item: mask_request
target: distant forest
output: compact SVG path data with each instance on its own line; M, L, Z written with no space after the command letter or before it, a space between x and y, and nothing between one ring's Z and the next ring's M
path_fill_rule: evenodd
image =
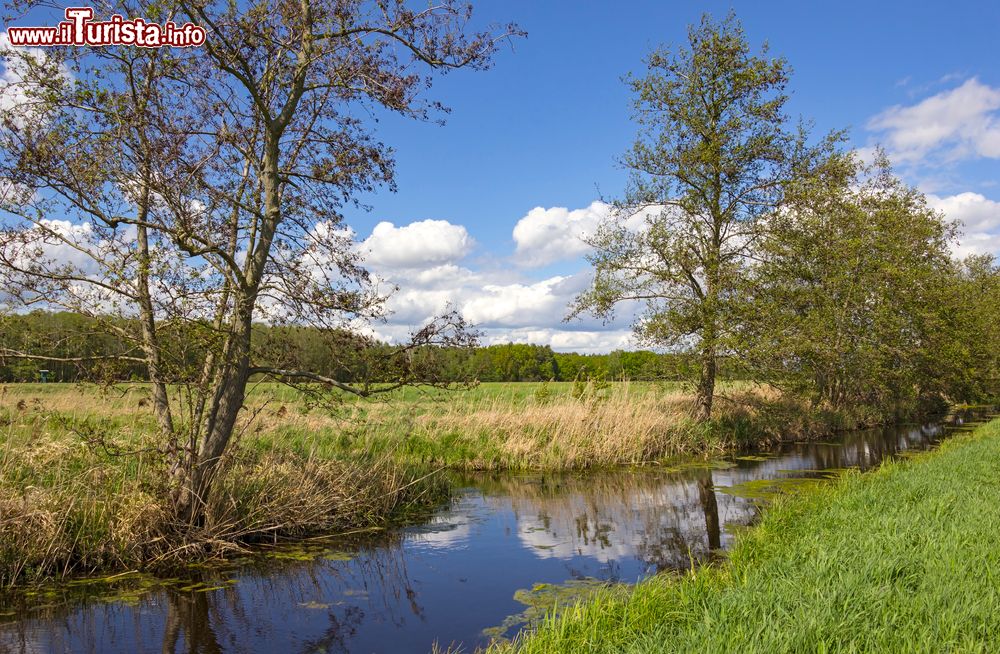
M129 357L141 358L132 341L115 339L106 320L72 313L35 311L27 314L11 315L0 320L0 382L21 382L40 381L44 369L49 382L100 381L146 381L146 363ZM677 380L689 378L696 362L691 355L618 350L605 354L556 353L549 346L526 344L502 344L473 348L423 346L412 351L409 356L425 360L421 366L430 380L458 382L476 380L484 382L545 381L571 381L590 378L613 380ZM259 325L255 325L255 356L260 364L303 367L344 382L392 382L393 369L380 369L375 362L386 359L397 347L346 332L332 333L309 327ZM176 330L172 352L196 363L205 350L197 344L204 330ZM42 353L64 361L25 359L14 353ZM722 361L722 377L733 379L739 376Z

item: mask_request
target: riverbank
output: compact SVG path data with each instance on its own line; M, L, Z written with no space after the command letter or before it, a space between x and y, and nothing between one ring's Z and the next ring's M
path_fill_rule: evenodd
M744 534L723 563L694 570L683 576L660 576L642 583L630 591L614 590L565 611L513 644L495 646L494 652L542 653L557 652L653 652L676 651L723 652L864 651L990 651L1000 634L1000 419L967 434L954 437L932 452L885 465L870 474L847 473L840 481L785 498L769 508L759 526Z
M715 421L703 426L690 420L691 396L671 384L585 384L485 384L468 392L404 392L386 402L347 402L336 411L311 406L287 387L260 384L252 392L234 451L227 459L203 530L178 529L171 523L166 474L145 385L131 384L105 389L89 386L49 384L6 385L0 406L0 586L71 575L167 567L177 562L230 555L256 543L389 525L440 503L450 492L440 470L558 470L652 463L679 456L707 456L767 445L783 437L808 437L858 425L870 417L813 413L774 392L735 383L723 388Z
M325 458L358 459L383 455L402 465L470 471L553 471L655 463L679 457L710 456L766 447L783 439L800 440L824 436L834 431L860 428L884 423L892 418L869 410L835 412L812 408L805 399L781 395L777 390L743 382L728 382L719 386L713 419L706 424L693 421L694 397L690 390L676 382L486 383L467 391L409 391L384 402L348 402L334 417L315 411L305 414L291 408L297 405L285 387L258 387L251 402L273 408L259 413L256 441L264 447L288 447L303 453L311 451Z
M447 499L449 490L445 480L422 469L401 465L383 456L357 460L326 458L284 447L262 447L247 434L236 443L225 461L207 509L204 524L195 529L174 523L169 502L168 471L148 408L130 394L103 396L87 391L75 395L65 390L48 389L25 398L8 389L0 410L0 587L74 576L130 570L168 570L180 564L232 556L260 544L324 534L382 528L413 519Z

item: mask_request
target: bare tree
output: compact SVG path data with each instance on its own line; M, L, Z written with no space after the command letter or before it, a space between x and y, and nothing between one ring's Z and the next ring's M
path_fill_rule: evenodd
M466 344L475 338L459 315L446 314L413 334L411 345L396 350L398 378L390 385L346 384L318 371L269 366L254 360L253 321L310 325L335 333L384 318L386 293L368 276L340 212L362 193L393 182L392 150L375 139L367 118L386 111L422 120L438 118L447 108L421 97L436 71L487 67L500 43L521 33L513 24L470 33L471 8L449 0L415 11L400 0L302 0L280 3L111 3L98 12L190 20L208 30L205 46L186 50L105 48L98 51L9 52L22 81L0 114L0 176L4 177L3 227L0 231L0 281L20 305L55 306L102 318L102 324L136 346L127 356L143 360L153 387L153 405L170 461L175 510L184 523L199 524L218 466L230 443L252 374L265 374L280 380L317 382L363 396L419 380L418 371L407 365L409 349L426 344ZM171 384L182 384L184 402L171 399Z

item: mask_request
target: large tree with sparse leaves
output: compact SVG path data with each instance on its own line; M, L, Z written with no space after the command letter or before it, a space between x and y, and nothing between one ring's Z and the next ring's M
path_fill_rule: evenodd
M457 68L485 69L499 45L520 32L513 24L470 30L471 6L448 0L417 8L402 0L303 0L249 3L115 0L96 4L95 13L193 22L207 29L205 46L186 49L103 48L6 51L8 66L18 79L0 105L0 174L3 178L0 232L0 281L11 305L56 308L94 317L131 348L102 356L144 364L152 385L152 398L171 472L174 507L182 523L199 524L219 468L239 422L251 375L268 375L284 381L317 383L362 395L417 381L406 347L394 350L400 376L390 385L347 384L313 370L262 364L255 352L253 321L315 326L335 337L384 316L385 291L370 280L341 212L362 194L393 183L392 150L376 138L369 117L383 111L423 120L439 116L445 107L422 96L436 74ZM450 313L414 333L413 345L469 343L470 334L460 317ZM53 357L52 352L5 352L10 356ZM198 349L197 367L192 367L185 346ZM26 2L28 10L48 4Z

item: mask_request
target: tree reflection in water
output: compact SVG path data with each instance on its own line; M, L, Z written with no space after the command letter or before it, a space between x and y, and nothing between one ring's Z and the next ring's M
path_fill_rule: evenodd
M821 469L868 468L902 451L930 447L942 434L940 426L849 433L834 443L787 444L764 455L708 464L703 462L672 469L655 467L570 474L486 475L460 480L467 489L425 524L362 541L326 543L326 549L351 551L351 557L323 555L323 546L312 560L265 560L253 566L228 571L192 573L182 583L161 585L145 593L127 592L119 598L82 585L72 592L65 587L36 599L6 600L0 595L0 615L14 606L16 619L0 618L0 653L109 651L191 653L275 651L310 652L428 651L434 642L463 644L468 651L485 642L482 630L524 610L513 595L538 583L559 584L571 579L633 582L656 571L689 568L731 545L731 526L750 524L758 514L758 505L731 488L752 480L816 476ZM125 583L114 592L130 591Z

